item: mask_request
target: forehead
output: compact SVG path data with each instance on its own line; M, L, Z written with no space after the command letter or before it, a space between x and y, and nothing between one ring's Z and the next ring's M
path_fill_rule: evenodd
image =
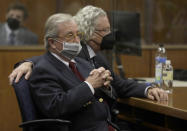
M8 14L10 16L22 16L23 18L24 13L23 15L23 11L17 9L13 9L9 11Z
M110 24L107 16L99 16L96 21L96 28L106 28L110 27Z
M73 21L65 21L67 22L63 22L58 25L59 35L61 36L66 34L70 32L77 32L78 31L77 24Z

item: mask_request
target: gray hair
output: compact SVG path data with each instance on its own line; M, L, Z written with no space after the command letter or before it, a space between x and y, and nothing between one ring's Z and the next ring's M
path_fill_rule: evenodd
M45 30L44 41L46 49L50 48L49 47L48 38L52 38L57 37L59 32L58 27L59 24L65 22L73 20L71 15L68 14L58 13L56 14L55 14L49 17L46 22L45 26Z
M103 9L89 5L85 7L78 11L78 13L73 17L77 24L80 32L81 32L85 35L84 36L83 40L88 41L93 34L95 30L95 27L97 19L100 16L107 16L106 12Z

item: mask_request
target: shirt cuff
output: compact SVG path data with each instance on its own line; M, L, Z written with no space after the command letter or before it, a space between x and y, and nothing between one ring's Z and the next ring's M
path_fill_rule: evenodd
M151 86L147 86L144 92L144 94L147 98L148 94L148 92L147 92L150 87L151 89Z
M95 93L95 91L93 87L89 82L85 81L83 82L87 83L88 86L93 94Z
M23 64L24 62L28 62L32 63L31 69L32 68L34 67L34 63L32 61L28 60L24 60Z

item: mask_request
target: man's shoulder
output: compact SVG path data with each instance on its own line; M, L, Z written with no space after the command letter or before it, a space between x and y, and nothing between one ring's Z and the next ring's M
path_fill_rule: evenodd
M83 64L91 64L83 58L79 57L75 57L75 61Z
M46 55L47 54L42 54L44 55L37 56L38 61L37 62L33 67L33 73L32 74L36 75L40 74L38 75L49 74L53 69L53 64L51 64Z
M90 64L91 63L83 58L77 57L76 56L75 61L78 63L80 63L78 64L85 67L86 70L86 68L91 69L93 69L93 66Z
M96 58L97 62L102 63L107 66L109 66L109 64L106 57L100 52L99 51L96 55Z
M24 35L34 38L37 38L38 36L30 30L28 28L24 27L20 27L20 29L19 29L21 34Z
M56 68L61 67L66 65L64 64L59 60L53 56L50 52L47 51L46 53L40 56L37 56L37 62L36 67L39 68L43 68L49 70L53 69L51 68Z
M0 27L5 26L5 23L0 23Z
M5 29L5 23L0 23L0 29L1 31L4 27Z
M99 51L96 55L97 58L104 60L106 60L106 57L100 52Z
M46 54L42 54L42 55L32 57L32 59L37 59L37 64L35 65L43 65L43 63L46 63L47 61L45 57ZM46 65L44 65L44 66L45 66Z

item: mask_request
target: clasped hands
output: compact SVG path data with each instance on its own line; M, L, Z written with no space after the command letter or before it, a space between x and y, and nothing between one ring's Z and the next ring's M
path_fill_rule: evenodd
M91 84L93 88L98 88L103 86L107 87L106 88L110 86L110 82L114 79L111 77L111 73L110 71L105 69L106 68L101 67L100 68L92 70L89 75L87 79L85 80Z

